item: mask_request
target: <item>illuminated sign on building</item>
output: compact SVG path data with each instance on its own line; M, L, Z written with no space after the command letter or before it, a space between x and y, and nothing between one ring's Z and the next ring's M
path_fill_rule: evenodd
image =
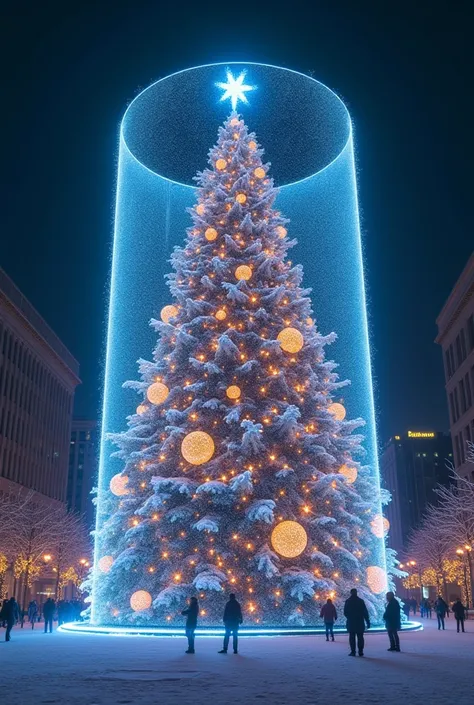
M435 438L435 432L430 432L412 431L408 431L408 438Z

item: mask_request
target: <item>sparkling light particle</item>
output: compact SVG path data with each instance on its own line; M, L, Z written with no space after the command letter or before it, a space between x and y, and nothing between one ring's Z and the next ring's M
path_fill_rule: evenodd
M148 591L142 590L138 590L131 595L130 600L130 605L132 609L137 612L145 610L150 608L152 603L152 597Z
M141 404L137 407L136 411L137 415L141 415L145 413L146 412L148 408L146 405L142 404Z
M203 215L205 211L205 207L204 204L198 204L196 207L196 211L198 215L202 216Z
M247 281L251 279L252 275L252 270L249 266L245 265L241 265L237 267L235 271L235 275L236 279L241 280Z
M106 555L99 559L97 565L100 571L104 573L108 573L113 565L114 561L113 557L110 555Z
M164 384L160 382L155 382L148 387L147 392L147 397L150 402L155 405L161 405L167 398L169 394L169 388Z
M114 495L118 497L128 495L129 491L126 486L128 482L129 477L118 473L111 478L109 485L110 490Z
M280 331L277 337L277 339L280 343L281 348L286 352L295 353L301 350L304 344L304 340L303 336L300 331L295 328L289 327Z
M217 238L218 234L216 229L212 227L208 227L205 232L205 236L206 240L210 241L214 241Z
M338 403L333 403L328 406L328 410L331 415L338 421L344 420L346 413L346 409L342 404Z
M169 323L171 319L178 315L178 308L173 305L167 305L162 308L160 315L161 318L164 323Z
M241 389L236 385L230 385L226 390L226 394L229 399L234 399L232 400L238 399L241 395Z
M257 149L257 144L254 140L250 140L252 141L249 141L248 146L251 151L256 151Z
M227 79L227 83L221 82L217 82L215 85L225 91L220 100L221 102L230 98L232 108L235 112L238 101L240 100L247 104L249 103L245 94L246 92L254 90L255 86L248 85L243 83L247 71L242 71L236 79L228 68L226 72Z
M271 542L274 549L281 556L287 558L294 558L302 554L307 545L308 539L306 531L302 525L295 521L287 520L278 524L273 530L271 536Z
M185 460L192 465L201 465L209 461L212 457L215 451L215 445L211 436L203 431L195 431L186 435L181 444L181 452Z

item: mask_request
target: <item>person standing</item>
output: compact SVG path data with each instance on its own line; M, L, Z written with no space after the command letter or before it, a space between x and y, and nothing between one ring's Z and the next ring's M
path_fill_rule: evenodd
M326 604L322 607L320 612L320 616L324 621L326 632L326 641L329 641L329 636L331 636L331 640L335 642L333 629L334 623L337 619L337 614L336 609L331 599L327 599Z
M6 628L5 641L7 642L11 641L11 633L12 629L15 624L19 619L19 609L18 604L13 596L12 596L4 607L2 607L2 617L6 624Z
M0 612L0 619L1 625L4 629L6 626L6 618L5 614L6 614L5 610L8 602L8 599L4 599L2 605Z
M445 630L445 618L448 611L448 606L440 594L435 603L435 609L437 617L438 623L438 630Z
M55 603L52 598L48 598L45 603L43 609L44 623L45 621L44 633L47 633L49 626L49 632L52 633L53 629L53 620L55 609Z
M191 654L195 654L195 630L197 626L197 620L199 612L199 607L197 598L193 596L190 598L188 607L181 612L187 617L185 631L188 642L188 650L184 653Z
M466 609L462 603L459 597L453 605L452 610L456 619L457 629L457 633L461 632L460 631L460 625L463 633L465 632L464 626L464 622L466 615Z
M431 619L432 619L432 604L430 600L428 599L427 598L426 605L426 613L428 618Z
M38 609L37 605L36 600L32 600L29 604L28 609L28 619L31 625L31 628L34 629L34 626L37 619L38 613Z
M239 627L243 621L241 607L236 598L235 594L231 593L230 595L224 611L223 620L225 627L225 632L223 648L219 653L223 654L227 653L231 633L232 634L233 640L233 650L234 654L238 654L238 635Z
M349 632L350 656L356 656L356 638L359 656L363 656L365 643L364 638L365 625L370 629L370 620L367 608L364 600L358 597L357 593L357 589L353 588L350 592L350 597L346 600L344 608L344 615L347 620L347 631Z
M398 631L401 630L401 613L400 604L395 597L393 592L386 593L387 605L383 616L390 642L390 647L387 651L393 651L400 652L400 645Z

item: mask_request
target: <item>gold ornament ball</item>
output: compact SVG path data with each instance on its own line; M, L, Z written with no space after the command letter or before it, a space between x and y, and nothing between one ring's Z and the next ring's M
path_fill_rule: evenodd
M178 315L178 308L173 305L165 305L161 311L160 316L164 323L169 323L171 319Z
M115 496L120 497L129 494L129 491L126 487L129 478L119 473L112 477L109 484L110 490Z
M137 407L136 411L137 415L141 415L145 413L146 412L148 408L146 405L142 404L141 404Z
M163 403L167 398L169 394L169 388L164 384L160 382L155 382L148 387L147 392L147 397L150 402L155 405L159 405Z
M239 124L239 119L235 117L231 119L230 124L231 126L235 126Z
M370 524L372 533L378 538L383 539L388 532L390 527L390 521L380 514L376 514Z
M284 558L294 558L302 554L307 545L308 539L306 531L302 525L295 521L287 520L276 525L271 534L271 543L275 551Z
M238 399L241 395L241 389L236 385L230 385L226 390L226 394L228 398L233 400Z
M346 415L346 409L342 404L338 403L331 403L328 407L329 413L338 421L343 421Z
M205 238L209 241L213 241L217 239L218 234L216 229L212 227L208 227L205 232Z
M186 435L181 444L181 452L185 460L192 465L201 465L209 461L215 453L215 445L211 436L203 431L195 431Z
M255 177L260 179L264 178L266 174L265 170L261 167L257 167L256 169L255 167L254 173Z
M276 231L278 237L282 239L286 237L287 233L287 229L283 226L279 225L281 226L277 226Z
M257 144L254 140L250 140L252 141L249 141L248 146L251 151L255 151L257 148Z
M137 612L145 610L150 608L152 604L152 597L148 591L142 590L138 590L131 595L130 600L130 605L132 609Z
M377 566L369 566L366 571L366 576L367 584L372 593L376 594L380 594L386 591L388 586L387 581L387 576L385 570Z
M217 170L221 171L225 169L227 165L227 161L225 159L221 158L218 158L215 164Z
M311 317L307 317L306 319L306 323L308 326L312 326L314 325L314 321Z
M353 484L357 478L357 468L353 467L343 464L339 469L339 474L343 475L349 484Z
M243 193L239 193L236 197L236 201L241 204L243 204L246 202L247 198L247 196Z
M198 204L196 207L196 211L198 215L202 216L204 214L205 210L205 206L202 204Z
M245 265L241 265L236 268L235 272L235 276L237 280L242 280L247 281L251 279L252 275L252 270L249 266Z
M227 315L226 311L223 309L219 309L215 314L215 318L220 321L222 321L226 319Z
M295 353L301 350L304 344L304 340L303 336L300 331L295 328L289 327L280 331L276 339L280 342L280 347L286 352Z
M109 555L105 555L99 560L97 565L98 565L99 570L104 573L108 573L113 565L114 561L113 557Z

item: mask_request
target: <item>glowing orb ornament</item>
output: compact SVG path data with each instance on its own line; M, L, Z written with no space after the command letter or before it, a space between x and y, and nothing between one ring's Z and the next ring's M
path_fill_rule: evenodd
M97 565L100 571L104 573L108 573L113 565L114 561L113 557L109 555L105 555L107 556L103 556L98 562Z
M222 321L226 319L227 315L226 311L223 309L218 309L215 314L215 318L220 321Z
M243 193L239 193L236 197L236 201L241 204L244 204L247 200L247 196Z
M173 305L167 305L161 310L160 317L164 323L169 323L171 319L178 315L178 308Z
M131 595L130 600L130 605L133 610L137 612L145 610L150 608L152 603L152 597L148 591L142 590L138 590Z
M215 451L215 445L211 436L205 432L199 431L195 431L186 435L181 444L181 452L185 460L192 465L201 465L209 461L212 457Z
M328 410L331 415L338 421L344 420L346 413L346 409L342 404L338 403L333 403L328 406Z
M234 118L231 119L230 124L231 126L235 126L239 125L239 119L234 117Z
M308 326L312 326L314 325L314 321L311 317L307 317L306 319L306 323Z
M126 486L129 478L119 473L113 476L109 484L110 490L115 496L120 497L129 494L129 491Z
M300 331L292 327L288 327L280 331L276 339L280 342L280 347L286 352L295 353L301 350L304 344L304 340L303 336Z
M266 174L265 170L261 167L257 167L254 171L254 174L256 178L262 179L264 178Z
M390 527L390 521L380 514L376 514L370 524L372 533L378 538L383 539L388 532Z
M229 68L226 72L227 79L227 83L221 82L217 82L215 85L225 91L220 100L222 101L230 99L233 112L235 110L239 100L247 104L248 102L247 98L245 94L247 92L255 89L255 86L247 85L243 83L245 78L246 72L244 69L237 78L235 78Z
M241 389L236 385L230 385L226 390L226 394L228 398L233 400L238 399L241 395Z
M219 158L218 160L217 158L215 165L217 170L222 171L226 168L227 164L227 162L225 159L221 158Z
M147 392L147 397L150 402L155 405L159 405L163 403L167 398L169 394L169 388L164 384L160 382L155 382L148 387Z
M235 272L235 276L237 280L242 280L247 281L251 279L252 275L252 270L249 266L245 265L241 265L236 268Z
M357 478L357 468L353 467L343 464L339 469L339 474L343 475L349 484L353 484Z
M142 404L141 404L137 407L136 411L137 415L141 415L145 413L146 412L148 408L146 405Z
M283 226L282 227L281 225L276 227L276 233L280 239L282 239L286 237L287 233L287 229Z
M271 534L271 543L275 551L284 558L294 558L302 554L307 545L308 539L307 534L303 526L296 521L286 520L276 525Z
M205 232L205 236L206 240L210 241L214 241L217 238L218 234L216 229L212 227L208 227Z
M369 566L366 571L366 576L367 584L372 593L377 594L383 593L387 590L388 584L386 572L381 568L377 566Z
M251 151L256 151L257 149L257 144L254 140L250 140L252 141L249 141L248 146Z
M196 211L198 215L202 216L203 215L205 211L205 207L204 204L198 204L196 207Z

